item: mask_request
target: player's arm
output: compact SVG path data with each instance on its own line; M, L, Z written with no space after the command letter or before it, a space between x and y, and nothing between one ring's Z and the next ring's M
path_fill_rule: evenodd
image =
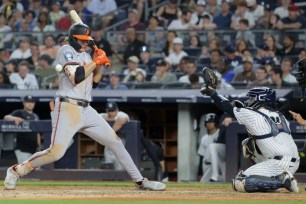
M125 118L121 118L117 119L112 127L115 132L116 132L121 129L124 124L128 122L128 118L124 117Z
M235 118L234 112L233 110L234 108L230 101L226 98L220 95L215 91L211 96L211 97L214 101L214 103L218 108L222 110L228 114L232 117Z
M92 62L84 66L80 66L79 63L75 62L70 62L64 65L64 70L67 75L72 83L75 85L78 84L88 77L95 69L97 65L96 64L93 60Z
M5 115L4 118L4 120L9 121L14 121L16 125L18 125L24 121L22 118L16 116L10 115Z

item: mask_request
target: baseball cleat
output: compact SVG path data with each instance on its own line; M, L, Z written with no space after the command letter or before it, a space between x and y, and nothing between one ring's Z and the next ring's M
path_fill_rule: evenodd
M145 190L160 191L164 191L166 189L166 185L160 182L154 181L149 181L148 179L144 178L144 180L143 180L141 185L136 184L136 188L140 190Z
M12 166L7 169L7 173L6 177L4 181L4 187L8 190L14 190L16 187L17 180L19 179L19 176L17 172L13 169L16 165Z
M299 193L299 188L297 182L297 180L295 179L290 171L286 171L285 173L284 171L284 176L285 176L283 181L284 185L284 186L288 191L296 193Z

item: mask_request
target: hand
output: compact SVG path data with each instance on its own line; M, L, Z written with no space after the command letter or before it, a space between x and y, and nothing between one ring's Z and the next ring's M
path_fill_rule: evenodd
M15 120L15 124L18 125L24 121L25 120L19 117L16 117Z
M232 118L231 117L227 117L222 121L222 125L226 126L225 127L229 126L232 122Z
M306 121L303 119L301 115L295 112L289 110L289 112L297 122L301 125L306 125Z
M106 57L106 53L101 49L96 49L94 53L94 56L93 61L98 65L104 65L108 67L110 66L110 62L107 56Z
M200 93L201 91L202 95L206 95L211 96L215 93L216 93L216 90L212 88L212 87L205 84L203 84L203 85L200 90Z

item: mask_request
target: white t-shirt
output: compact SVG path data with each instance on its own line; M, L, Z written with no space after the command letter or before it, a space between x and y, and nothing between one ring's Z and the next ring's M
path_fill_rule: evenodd
M181 76L178 81L182 83L190 83L189 76L190 75L183 75L185 76ZM199 83L204 83L204 81L203 77L199 76Z
M115 0L92 0L87 7L88 10L94 14L103 15L105 15L109 13L117 10L117 5Z
M119 111L115 117L114 119L117 120L123 118L127 118L128 123L130 120L129 116L125 112ZM101 113L100 116L105 119L107 118L107 113Z
M36 78L35 75L28 73L25 78L21 78L19 74L17 73L12 73L11 75L10 73L9 79L12 84L16 84L17 85L17 89L23 90L30 89L38 89L38 83Z
M208 151L208 146L216 141L218 137L219 133L219 128L216 132L210 135L209 134L205 134L201 139L201 140L198 150L198 154L204 157L206 156L204 155L208 155L207 149Z
M182 51L178 54L177 54L173 52L171 52L168 56L168 58L172 65L174 65L174 66L179 64L180 60L185 56L189 56L188 55L185 51Z
M276 9L275 7L274 14L277 14L280 18L281 19L287 17L288 17L289 13L288 9L286 9L283 7L277 7Z
M178 20L174 20L169 24L168 29L169 30L188 30L192 28L192 26L191 22L187 23L184 23L180 20L182 19L176 19Z
M28 49L24 52L21 51L21 49L18 49L14 50L10 56L10 59L24 59L28 58L32 56L30 48Z

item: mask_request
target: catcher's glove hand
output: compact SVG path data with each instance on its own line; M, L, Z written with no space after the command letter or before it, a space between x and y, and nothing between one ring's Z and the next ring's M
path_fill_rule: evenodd
M206 67L204 67L202 71L203 76L205 84L201 87L201 90L200 90L203 95L207 95L211 96L212 95L216 92L215 90L217 86L218 80L217 76L216 75L213 70L210 69Z

